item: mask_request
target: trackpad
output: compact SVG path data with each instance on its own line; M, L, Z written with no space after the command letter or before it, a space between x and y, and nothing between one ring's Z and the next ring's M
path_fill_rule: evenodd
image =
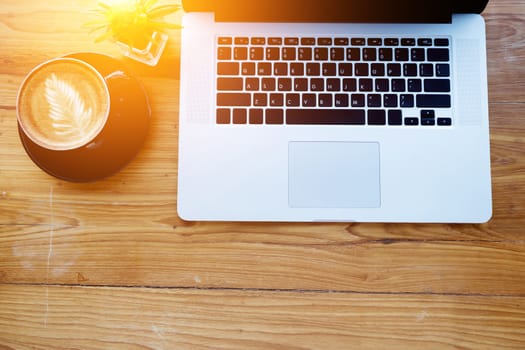
M380 207L380 170L379 143L375 142L289 142L289 207L304 208L371 208Z

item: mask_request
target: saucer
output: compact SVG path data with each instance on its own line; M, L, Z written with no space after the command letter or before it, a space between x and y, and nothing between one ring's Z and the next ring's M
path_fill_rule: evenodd
M49 150L38 145L28 138L20 126L18 128L20 138L27 153L35 164L50 175L71 182L90 182L99 180L110 176L122 169L133 159L142 147L148 132L151 114L151 110L146 92L141 82L127 70L122 62L105 55L93 53L75 53L63 57L75 58L87 62L97 69L105 78L110 93L111 105L107 123L99 135L88 144L76 149L63 151Z

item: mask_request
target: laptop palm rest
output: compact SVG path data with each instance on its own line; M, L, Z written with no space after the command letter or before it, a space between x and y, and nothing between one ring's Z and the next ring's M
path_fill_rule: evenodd
M289 206L293 208L376 208L381 206L380 183L380 168L379 143L375 142L289 142Z

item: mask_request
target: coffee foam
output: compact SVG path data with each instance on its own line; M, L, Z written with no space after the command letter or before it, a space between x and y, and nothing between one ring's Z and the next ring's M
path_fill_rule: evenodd
M107 119L109 111L109 93L102 77L96 70L84 62L67 58L62 58L46 62L32 71L24 82L19 92L17 108L19 122L27 136L42 147L57 150L66 150L80 147L90 142L102 129Z

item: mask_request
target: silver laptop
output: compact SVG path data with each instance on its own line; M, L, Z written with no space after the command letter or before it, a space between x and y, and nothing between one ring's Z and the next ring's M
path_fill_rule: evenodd
M268 0L262 1L226 0L222 1L184 0L185 15L182 29L178 183L178 213L182 219L216 221L442 222L475 223L488 221L492 214L485 33L484 19L479 15L488 0L453 1L387 0Z

